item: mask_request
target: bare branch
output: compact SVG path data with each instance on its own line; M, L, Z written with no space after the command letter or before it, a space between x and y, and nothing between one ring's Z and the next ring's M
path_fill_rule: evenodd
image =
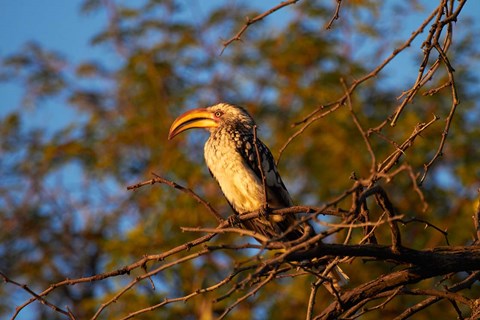
M418 222L424 224L425 224L425 228L430 227L441 233L444 237L447 245L450 245L448 238L448 233L446 230L442 230L442 229L427 221L423 219L413 217L407 220L401 220L399 221L405 225L414 222Z
M249 292L239 299L225 310L218 318L220 320L220 319L224 319L227 314L234 308L239 304L248 298L252 296L257 292L264 286L271 281L276 274L276 270L272 270L271 272L270 270L268 277L260 283L254 288Z
M8 277L2 272L0 272L0 276L3 280L4 282L13 284L14 285L22 289L34 297L33 299L38 301L43 304L49 307L53 310L59 313L63 314L67 316L72 320L76 319L72 312L69 310L65 310L53 304L48 301L43 297L40 295L36 293L25 284L21 284L13 280ZM22 306L16 308L15 314L13 315L11 319L15 319L20 311L22 310Z
M427 123L421 123L417 125L411 135L399 146L398 146L396 151L386 158L383 162L379 164L377 169L381 177L381 175L386 173L396 164L399 159L405 152L409 147L411 147L416 137L417 137L431 125L438 120L438 117L434 115L433 119Z
M346 97L347 97L347 105L354 123L356 123L355 124L363 139L371 159L371 166L370 173L373 175L377 174L376 173L376 157L369 139L369 137L367 133L363 128L355 112L354 112L351 100L351 96L349 92L348 91L346 84L343 78L340 79L340 80L344 89Z
M189 195L195 199L199 203L203 205L215 218L221 224L224 220L222 216L206 201L189 188L184 187L174 182L161 177L155 173L151 174L155 176L155 178L132 185L127 186L127 190L135 190L146 185L152 185L156 183L166 184L171 187L179 190Z
M340 8L342 1L343 0L336 0L336 4L335 11L332 17L327 24L326 23L325 29L330 30L332 26L334 21L339 19L339 14Z
M245 31L253 24L263 19L273 13L287 6L292 5L298 2L300 0L288 0L282 2L278 5L262 13L251 19L247 17L246 19L246 23L245 24L238 33L228 40L223 42L223 48L221 52L221 54L223 53L227 46L231 44L232 42L241 40L241 38Z
M458 259L462 260L465 256L464 254L470 250L480 253L476 247L466 247L455 249L451 247L447 247L442 250L437 250L424 251L419 255L413 251L409 252L413 254L411 264L423 266L417 267L409 268L381 276L377 279L361 285L356 288L346 292L341 295L342 306L339 306L338 302L334 302L320 313L315 319L336 319L347 310L355 306L363 301L365 297L372 297L396 287L418 282L435 276L452 272L458 272L462 267L454 262ZM474 270L480 268L480 256L472 260L464 261L467 269ZM393 254L393 250L389 249L383 253L389 252L388 255ZM372 245L362 245L363 249L367 247L377 247ZM418 258L423 261L413 261ZM441 256L440 260L436 260ZM402 247L401 251L405 250Z

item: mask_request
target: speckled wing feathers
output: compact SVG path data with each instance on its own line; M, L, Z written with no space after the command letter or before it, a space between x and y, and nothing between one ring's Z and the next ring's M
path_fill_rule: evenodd
M257 147L262 166L263 174L266 180L266 184L268 196L268 204L270 208L280 208L292 206L292 201L288 192L278 172L272 155L269 149L258 138L255 143L253 133L242 133L242 140L238 141L237 145L237 149L245 160L250 168L261 181L262 177L262 173L258 164L258 158L256 148Z
M265 176L268 202L269 209L276 209L288 207L293 205L291 198L278 172L273 156L267 146L259 139L255 140L252 132L237 129L235 133L235 141L236 148L244 160L259 179L262 182L262 173L258 164L258 158L260 158L262 165L263 175ZM254 220L244 222L245 227L267 236L270 238L278 236L283 233L296 222L295 217L291 215L285 216L270 216L268 220L264 218L258 218ZM289 240L295 240L302 236L305 231L300 225L285 236Z

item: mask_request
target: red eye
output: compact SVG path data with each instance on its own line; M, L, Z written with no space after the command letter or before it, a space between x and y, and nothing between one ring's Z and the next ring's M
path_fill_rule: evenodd
M220 111L217 111L214 113L215 117L219 118L224 114Z

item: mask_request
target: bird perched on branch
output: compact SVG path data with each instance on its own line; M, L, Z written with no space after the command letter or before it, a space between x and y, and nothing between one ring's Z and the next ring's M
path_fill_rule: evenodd
M204 147L204 157L210 172L217 181L223 193L236 214L240 215L254 211L283 208L292 206L292 200L279 174L271 152L256 136L256 126L254 121L244 108L224 103L220 103L209 107L191 110L179 116L173 123L170 129L168 138L171 139L183 131L194 128L204 128L210 131L210 136ZM309 236L313 234L313 229L307 223L297 224L294 215L280 215L264 214L257 218L241 222L245 228L256 232L270 239L296 240L303 236Z
M170 129L168 138L171 139L183 131L194 128L204 128L210 131L210 136L204 147L204 157L210 172L217 181L223 193L236 214L240 215L256 211L285 208L292 206L292 200L279 174L273 157L269 149L257 138L255 122L244 108L224 103L220 103L210 107L191 110L179 116L173 123ZM283 215L264 214L255 219L242 221L243 226L268 238L289 241L308 239L314 235L313 228L306 222L299 225L292 214ZM332 283L335 290L339 290L341 284L348 281L348 276L336 265L334 269L330 274ZM329 284L323 283L332 294L336 294Z

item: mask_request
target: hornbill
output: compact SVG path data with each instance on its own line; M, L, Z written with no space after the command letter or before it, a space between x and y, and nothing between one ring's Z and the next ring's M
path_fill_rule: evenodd
M171 126L168 138L171 139L183 131L194 128L204 128L210 131L210 136L204 147L204 154L205 160L211 174L217 181L224 195L234 211L238 215L256 211L285 208L293 205L291 198L279 174L272 155L268 147L256 137L256 131L255 122L244 108L225 103L221 103L205 108L200 108L188 111L179 116ZM254 231L270 239L293 241L302 238L307 239L315 234L313 228L306 222L299 225L293 215L284 215L262 214L258 218L242 221L243 226L247 229ZM330 272L332 283L336 290L340 289L340 285L348 280L348 276L336 265L332 273ZM333 294L332 288L324 282L325 287Z
M193 128L204 128L210 131L210 136L204 147L204 154L205 160L211 174L217 181L223 193L236 214L240 215L250 212L289 207L293 205L291 198L279 174L272 155L267 146L256 137L256 131L255 122L245 109L229 104L221 103L205 108L200 108L188 111L178 117L173 123L170 129L168 138L171 139L181 132ZM294 215L283 215L263 214L257 218L241 222L245 228L256 232L270 239L283 239L289 241L296 240L303 236L313 236L313 228L307 223L297 224Z

